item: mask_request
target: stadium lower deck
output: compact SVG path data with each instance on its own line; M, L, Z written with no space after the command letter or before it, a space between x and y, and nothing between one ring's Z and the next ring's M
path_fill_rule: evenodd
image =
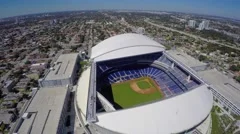
M125 58L120 59L116 59L108 61L105 61L97 63L97 91L102 92L106 86L112 84L126 81L142 77L149 77L153 79L158 85L161 89L164 94L165 98L177 95L187 91L195 88L201 84L201 82L191 76L189 80L187 80L189 75L192 75L186 71L178 65L172 61L165 55L162 53L156 53L144 55ZM172 63L174 63L174 67L172 67ZM107 98L107 95L102 94Z

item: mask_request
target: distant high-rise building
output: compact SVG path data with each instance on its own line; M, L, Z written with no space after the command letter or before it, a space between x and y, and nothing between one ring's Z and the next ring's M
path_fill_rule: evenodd
M203 30L204 29L204 25L202 21L199 25L198 29L201 30Z
M18 18L15 18L15 24L18 24L19 22Z
M210 28L209 27L209 20L206 20L202 21L199 25L198 29L201 30Z
M55 19L51 20L50 21L50 25L53 25L57 23L57 20Z
M190 27L194 28L196 24L196 21L194 20L189 20L188 25Z

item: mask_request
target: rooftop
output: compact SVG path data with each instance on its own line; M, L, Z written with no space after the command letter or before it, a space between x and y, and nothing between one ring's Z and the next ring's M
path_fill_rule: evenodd
M170 50L168 51L167 52L167 53L178 61L180 61L184 64L190 67L193 67L206 65L206 63L201 62L198 60L192 57L185 53L181 50Z
M49 80L64 79L71 77L76 61L77 57L78 57L78 53L73 53L69 54L66 54L60 55L58 59L55 63L56 63L54 67L51 68L53 69L50 69L49 73L46 75L45 80Z
M211 85L221 94L224 96L238 107L240 107L240 99L239 101L240 95L240 84L235 82L233 79L228 77L215 69L211 69L211 70L202 71L198 72L198 75L201 77Z
M6 88L11 85L14 81L15 80L9 80L5 82L5 84L4 88Z
M162 45L145 36L139 34L127 33L128 34L123 34L114 36L107 39L101 42L97 45L92 48L91 55L91 59L94 59L94 61L102 61L111 59L115 59L125 57L138 55L163 51L165 50L165 47Z
M26 113L31 113L31 116L23 121L17 133L20 134L24 134L28 133L28 132L37 134L44 133L48 134L53 133L57 133L58 124L59 122L64 103L67 93L68 88L66 87L57 87L53 88L42 88L38 90L36 94L31 103L26 111Z

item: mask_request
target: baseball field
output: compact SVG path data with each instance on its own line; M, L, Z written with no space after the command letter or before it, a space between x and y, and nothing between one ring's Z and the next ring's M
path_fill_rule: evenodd
M127 108L131 107L144 103L149 102L163 98L163 95L160 88L159 87L155 82L154 80L148 77L142 77L140 78L122 82L120 83L115 83L111 85L114 102L116 103L123 108Z

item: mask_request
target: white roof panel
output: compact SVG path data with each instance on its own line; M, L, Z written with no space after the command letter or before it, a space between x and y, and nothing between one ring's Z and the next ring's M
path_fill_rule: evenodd
M211 110L213 104L212 93L208 90L206 85L203 85L195 89L175 97L164 100L150 104L141 106L103 114L98 115L98 120L100 120L96 124L107 129L109 129L116 132L132 134L143 134L147 133L156 134L161 133L165 134L170 133L176 133L185 131L197 125L207 117Z
M101 42L97 45L92 48L91 57L91 59L93 59L96 61L111 59L119 58L129 56L131 56L143 54L154 52L164 51L165 49L166 48L162 45L145 36L138 34L129 33L127 34L123 34L112 37Z
M102 61L107 60L120 58L133 56L149 53L159 52L160 51L159 48L154 47L150 46L140 46L142 47L137 46L136 47L124 48L123 48L120 50L110 52L106 54L100 56L94 59L95 63L97 61Z

